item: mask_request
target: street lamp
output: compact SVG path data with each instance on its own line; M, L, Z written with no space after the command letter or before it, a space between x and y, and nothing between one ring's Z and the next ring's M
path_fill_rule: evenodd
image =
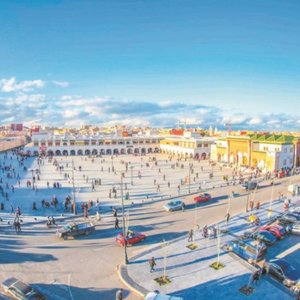
M127 249L126 238L127 233L126 232L125 220L124 211L124 204L123 187L123 176L121 176L121 192L122 208L122 214L123 230L123 235L125 240L124 247L124 262L126 266L128 263Z
M133 185L133 170L134 166L131 165L130 167L131 169L131 185Z
M246 213L248 213L249 202L250 196L250 190L248 185L248 191L246 205Z
M190 189L190 185L191 177L190 179L191 175L191 163L189 163L189 188L188 186L189 195L191 193Z

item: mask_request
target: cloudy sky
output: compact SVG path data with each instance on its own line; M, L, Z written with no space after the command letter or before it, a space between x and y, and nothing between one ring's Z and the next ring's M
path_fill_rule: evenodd
M175 126L180 122L205 127L214 126L221 127L230 122L234 128L250 128L269 130L287 129L300 130L300 2L295 0L282 1L274 0L229 1L215 0L162 0L142 1L138 0L52 1L40 0L23 1L11 0L1 2L0 18L0 124L23 122L29 125L34 124L70 126L116 124L166 126Z

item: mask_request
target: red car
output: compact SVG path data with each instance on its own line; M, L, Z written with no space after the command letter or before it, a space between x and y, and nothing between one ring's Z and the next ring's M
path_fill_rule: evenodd
M266 225L261 227L260 230L260 231L264 231L264 230L268 231L274 235L277 239L281 239L285 237L286 233L286 231L284 227L276 224L271 224L273 225Z
M194 200L196 203L205 202L206 202L212 199L211 195L207 193L202 193L204 194L201 194L198 196L194 198Z
M119 244L120 246L124 246L125 242L127 246L128 246L132 245L144 240L146 237L146 235L142 234L143 233L136 232L129 230L127 233L127 235L125 239L123 233L119 233L116 238L116 240Z

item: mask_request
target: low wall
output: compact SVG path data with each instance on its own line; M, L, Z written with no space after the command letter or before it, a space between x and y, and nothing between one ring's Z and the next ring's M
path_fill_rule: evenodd
M25 140L21 138L19 139L15 139L11 140L5 139L1 140L0 138L0 152L2 152L19 147L25 145Z

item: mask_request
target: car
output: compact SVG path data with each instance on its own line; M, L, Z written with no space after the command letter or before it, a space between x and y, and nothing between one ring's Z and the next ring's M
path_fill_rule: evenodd
M277 223L281 225L294 224L299 224L300 222L300 215L289 212L286 213L281 215L277 217Z
M166 294L161 294L158 292L150 292L145 296L145 300L183 300L183 298L181 297L165 295Z
M206 202L212 199L211 195L208 193L203 193L198 196L194 197L194 201L197 203Z
M260 230L262 231L250 232L245 232L244 235L246 238L250 238L255 239L255 240L264 242L265 244L270 246L274 244L275 243L277 239L276 238L273 234L266 230Z
M163 206L163 207L166 211L170 212L178 210L181 210L184 206L185 208L185 203L180 199L175 199L168 202L168 203Z
M2 287L7 294L15 298L15 299L24 300L46 300L46 297L39 292L35 290L29 285L21 281L14 277L11 277L2 282Z
M296 235L300 235L300 224L290 224L286 226L288 227L288 229L291 233Z
M277 224L273 224L271 225L265 225L261 227L260 226L260 231L267 231L273 234L277 239L281 239L285 237L287 233L284 227Z
M229 242L226 246L226 248L249 262L262 260L265 256L267 251L267 247L263 242L259 242L250 238L244 240L238 239L233 240Z
M300 273L284 259L273 259L268 262L265 262L265 266L271 276L275 278L282 283L287 286L290 287L295 284L299 279L300 277Z
M122 232L118 234L116 238L116 242L121 246L124 246L125 242L127 246L135 244L144 240L145 240L146 236L145 234L137 232L130 230L129 229L125 238Z
M251 181L244 181L246 182L242 183L241 187L246 190L253 190L259 187L257 182Z
M61 228L57 230L56 235L57 237L66 239L71 236L72 237L74 237L80 235L87 235L95 231L95 227L93 223L89 222L84 222L86 223L80 223L78 224L74 223L70 223Z

